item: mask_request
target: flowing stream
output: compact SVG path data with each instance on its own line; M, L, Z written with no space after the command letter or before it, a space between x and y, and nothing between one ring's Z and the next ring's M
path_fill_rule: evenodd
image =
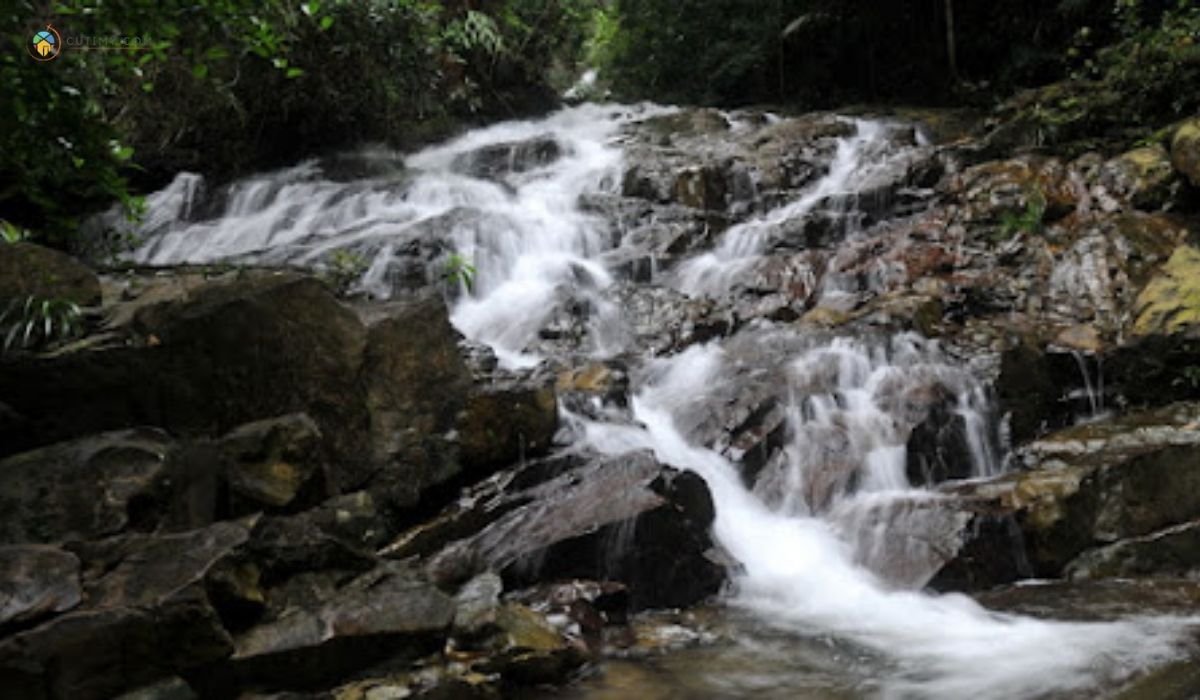
M584 105L536 121L499 124L407 157L374 150L358 154L349 176L318 160L209 192L197 176L183 175L153 198L132 260L152 265L223 261L297 265L327 270L343 255L354 254L356 289L385 298L404 285L406 261L419 260L427 284L438 285L455 300L452 321L466 337L489 345L506 367L528 367L540 361L539 332L566 301L588 307L586 355L644 354L633 371L632 422L568 416L578 438L604 454L649 448L666 464L695 471L707 481L716 505L715 537L737 564L725 604L796 640L821 638L852 646L879 660L860 692L878 697L985 698L1033 697L1099 689L1177 656L1186 621L1161 616L1097 623L1053 622L988 611L965 595L933 595L919 591L932 574L952 510L939 507L945 497L913 485L905 468L905 442L914 425L911 404L934 386L966 427L969 476L994 476L1003 462L987 387L962 363L919 336L807 338L779 323L750 329L746 342L715 341L655 357L631 343L627 313L606 291L625 282L604 256L628 244L622 225L580 205L583 197L620 191L628 125L672 112L665 107ZM852 135L841 137L827 172L780 206L765 206L728 229L708 251L693 254L649 281L692 298L720 298L734 289L780 225L805 218L816 208L854 195L886 160L887 124L856 119ZM783 411L786 437L779 457L750 478L695 429L707 411L747 391L742 380L765 373ZM456 260L473 268L468 280L439 272Z

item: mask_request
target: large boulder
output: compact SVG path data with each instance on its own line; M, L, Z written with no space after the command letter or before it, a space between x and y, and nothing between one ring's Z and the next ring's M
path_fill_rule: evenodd
M1081 577L1091 570L1120 571L1122 565L1146 574L1152 566L1143 555L1148 540L1187 544L1188 528L1177 529L1200 518L1200 408L1195 404L1179 404L1148 413L1134 414L1117 420L1074 427L1046 437L1023 448L1017 455L1030 469L986 481L950 487L977 516L962 532L965 545L934 582L938 587L985 586L1008 582L1024 576L1059 577L1084 551L1097 550L1073 565ZM1165 571L1179 570L1185 563L1165 555L1154 563ZM1122 564L1132 559L1142 564Z
M11 299L31 296L41 299L56 299L72 302L81 306L97 306L101 300L101 286L97 275L87 266L64 253L26 242L9 244L0 243L0 311Z
M385 470L375 480L386 501L401 507L414 506L423 490L457 476L460 470L453 436L459 415L466 405L472 377L458 350L458 334L450 325L444 302L439 299L428 298L397 306L370 329L361 374L368 425L369 463ZM351 471L338 484L339 490L362 487L366 475Z
M507 583L518 586L545 579L574 578L621 581L628 586L633 608L689 606L715 593L725 578L722 566L715 561L709 529L716 513L704 480L690 472L679 472L660 466L649 453L631 453L620 456L588 460L583 466L566 469L550 479L523 491L497 494L493 503L468 504L467 510L490 509L491 515L461 513L438 526L451 533L464 521L484 521L486 526L453 542L431 558L427 568L438 581L463 581L484 570L501 571ZM411 552L411 543L392 550L393 557Z
M301 411L307 412L321 427L346 424L356 409L353 390L367 334L361 322L317 280L290 273L258 273L210 282L184 298L141 308L126 343L68 353L52 358L17 360L0 370L0 394L14 411L28 419L21 432L3 436L1 451L6 453L79 435L138 425L154 425L178 434L218 434L250 421ZM330 431L330 441L336 444L346 431Z
M458 423L462 465L471 474L482 475L501 467L512 464L523 458L540 456L549 449L558 426L558 411L555 391L553 387L530 382L509 382L496 385L485 385L474 390L468 398L464 413Z

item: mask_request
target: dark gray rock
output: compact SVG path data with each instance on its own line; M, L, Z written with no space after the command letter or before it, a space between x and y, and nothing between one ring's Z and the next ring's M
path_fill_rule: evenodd
M142 505L153 498L167 472L168 451L173 443L160 431L141 429L114 432L55 445L0 460L0 543L45 542L102 537L118 533L137 522Z
M647 453L632 453L616 457L594 459L581 468L571 469L522 493L502 495L498 498L511 504L508 510L477 532L445 547L427 564L432 576L439 581L464 580L483 570L499 570L515 587L553 578L577 578L620 581L628 586L633 608L684 606L716 593L724 579L724 569L714 561L709 528L715 515L707 487L699 476L662 467Z
M0 571L5 572L0 584L0 630L30 623L47 616L68 611L79 605L82 600L80 577L80 563L77 557L56 547L41 545L17 545L13 546L0 546Z

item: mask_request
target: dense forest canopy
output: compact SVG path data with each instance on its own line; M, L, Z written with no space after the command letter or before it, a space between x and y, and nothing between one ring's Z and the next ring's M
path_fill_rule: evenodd
M1098 81L1161 120L1196 109L1200 63L1200 9L1188 0L1005 0L1000 2L816 0L322 0L259 3L246 0L67 0L46 8L42 3L19 0L2 13L9 46L0 57L0 74L7 94L0 112L0 216L11 230L28 228L46 240L69 238L81 215L120 199L136 215L139 192L147 191L184 168L220 178L292 162L308 154L370 141L408 148L448 134L465 124L544 111L585 66L600 68L603 88L616 98L726 105L768 103L801 109L855 102L941 103L970 101L985 106L1019 88L1065 78ZM31 61L26 45L31 35L50 24L70 40L58 61ZM77 44L96 39L133 39L137 50L85 50Z

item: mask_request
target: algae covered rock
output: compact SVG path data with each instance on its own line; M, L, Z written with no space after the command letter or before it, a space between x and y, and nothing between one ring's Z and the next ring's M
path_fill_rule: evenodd
M1136 304L1136 318L1133 329L1135 335L1144 336L1154 334L1172 335L1178 333L1194 334L1200 327L1200 250L1190 245L1177 248L1159 274L1149 282L1138 297Z

